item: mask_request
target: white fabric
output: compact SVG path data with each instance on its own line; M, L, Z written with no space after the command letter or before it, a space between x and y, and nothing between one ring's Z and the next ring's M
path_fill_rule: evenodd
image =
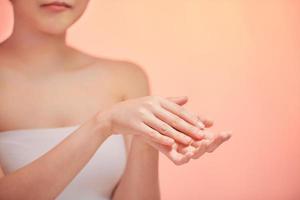
M126 152L124 140L122 135L113 135L104 141L104 142L89 161L84 167L57 198L57 200L109 200L112 191L121 177L126 165ZM28 164L48 151L61 141L68 135L77 129L80 125L66 127L50 128L20 129L0 132L0 164L5 174L12 172L21 167ZM65 171L69 166L65 166Z

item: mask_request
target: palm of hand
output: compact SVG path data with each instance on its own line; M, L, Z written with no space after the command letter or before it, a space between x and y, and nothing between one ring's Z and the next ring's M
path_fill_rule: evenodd
M203 155L205 152L210 153L212 152L224 142L228 140L231 136L230 131L225 131L218 133L214 133L206 129L201 132L205 133L204 134L204 138L199 140L200 139L194 139L190 145L184 145L180 143L177 142L172 145L174 146L168 146L160 144L150 141L148 141L149 144L169 158L173 163L177 165L181 165L186 163L190 161L190 159L197 159ZM206 120L202 120L202 121L205 125L206 128L208 128L212 126L212 121Z

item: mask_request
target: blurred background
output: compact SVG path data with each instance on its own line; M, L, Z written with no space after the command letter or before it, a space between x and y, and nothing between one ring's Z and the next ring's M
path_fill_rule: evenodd
M160 173L162 200L218 200L222 199L239 200L300 200L300 194L300 24L300 1L292 0L158 0L125 0L101 1L91 0L88 9L82 18L69 30L68 43L91 54L113 58L130 60L142 66L148 74L151 84L153 94L165 96L173 96L188 95L189 101L184 107L194 112L212 118L215 123L212 131L233 130L232 138L221 146L214 152L181 166L176 166L161 154L160 159ZM11 9L5 0L0 0L0 41L5 40L11 32L13 22Z

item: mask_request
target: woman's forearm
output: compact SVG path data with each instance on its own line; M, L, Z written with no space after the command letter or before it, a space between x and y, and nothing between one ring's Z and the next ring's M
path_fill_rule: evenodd
M96 151L101 145L110 135L110 129L104 119L101 123L95 117L88 121L87 121L75 131L69 135L62 141L42 156L23 167L15 171L0 178L0 199L4 199L8 200L13 199L33 200L38 199L48 200L53 199L58 196L87 163Z
M132 142L127 165L123 175L115 191L113 196L113 200L128 200L126 199L135 200L160 200L159 175L159 167L158 163L159 159L159 155L158 151L138 137L134 136Z

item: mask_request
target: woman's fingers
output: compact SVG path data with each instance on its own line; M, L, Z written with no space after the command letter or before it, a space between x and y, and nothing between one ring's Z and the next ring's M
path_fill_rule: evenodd
M168 124L175 129L179 131L176 131L178 136L183 135L187 135L197 139L203 139L204 135L199 128L187 122L178 116L160 107L156 108L153 108L153 114L158 118ZM178 141L182 142L180 139L181 138L177 138L179 139ZM175 138L173 139L178 139L176 138ZM188 144L186 143L185 143L183 144Z
M148 140L147 142L152 146L168 157L173 163L177 165L181 165L186 163L191 159L197 159L207 152L212 152L218 147L225 141L229 139L231 136L230 132L226 132L224 131L219 134L214 135L210 133L210 137L209 135L206 139L199 140L193 143L194 146L190 145L184 145L179 143L175 143L171 146L168 146L156 143L155 141Z
M174 148L177 148L177 151L182 154L186 154L184 155L188 154L192 157L196 151L196 147L190 145L186 145L178 144L177 147ZM172 147L174 147L173 145Z
M203 155L205 153L210 142L209 140L205 139L204 140L198 141L198 145L196 146L198 146L195 151L193 156L192 159L197 159Z
M162 153L170 159L173 163L177 165L181 165L187 163L191 158L193 154L189 152L185 154L180 153L177 151L177 147L178 147L176 143L172 146L169 146L158 144L152 141L147 141L148 145L149 144L156 149Z
M231 132L227 131L224 131L219 134L215 134L209 133L209 134L206 139L204 139L200 141L196 141L191 144L196 147L197 147L193 156L193 159L196 159L203 155L206 152L210 153L212 152L224 142L228 140L231 136Z
M167 99L172 101L177 104L181 106L185 104L188 100L188 97L186 96L182 96L178 97L167 97ZM198 115L197 117L205 126L207 128L211 127L213 125L213 121L210 119L206 117L200 116Z
M167 123L159 119L153 114L149 114L146 119L143 120L143 122L157 131L164 135L172 138L179 142L183 143L184 144L189 144L193 141L192 138L176 130L171 126Z
M197 117L205 126L207 128L211 127L213 124L213 120L210 119L206 117L198 115Z
M180 105L184 105L186 102L187 104L188 98L187 96L180 96L178 97L167 97L168 100L172 101L177 104Z
M231 136L229 132L221 132L220 134L216 135L212 141L208 146L207 148L207 152L210 153L212 152L219 146L224 142L228 140Z
M187 122L193 125L199 127L197 128L204 129L205 127L205 126L199 119L196 114L191 113L184 108L184 107L177 104L167 99L162 99L160 102L161 106L165 109L174 114L179 116L179 117L183 119Z
M148 139L163 145L171 146L172 145L175 143L175 140L167 136L163 135L159 132L155 130L151 127L144 123L141 123L140 126L137 126L138 128L137 132L138 131L145 133L146 134L142 134Z

